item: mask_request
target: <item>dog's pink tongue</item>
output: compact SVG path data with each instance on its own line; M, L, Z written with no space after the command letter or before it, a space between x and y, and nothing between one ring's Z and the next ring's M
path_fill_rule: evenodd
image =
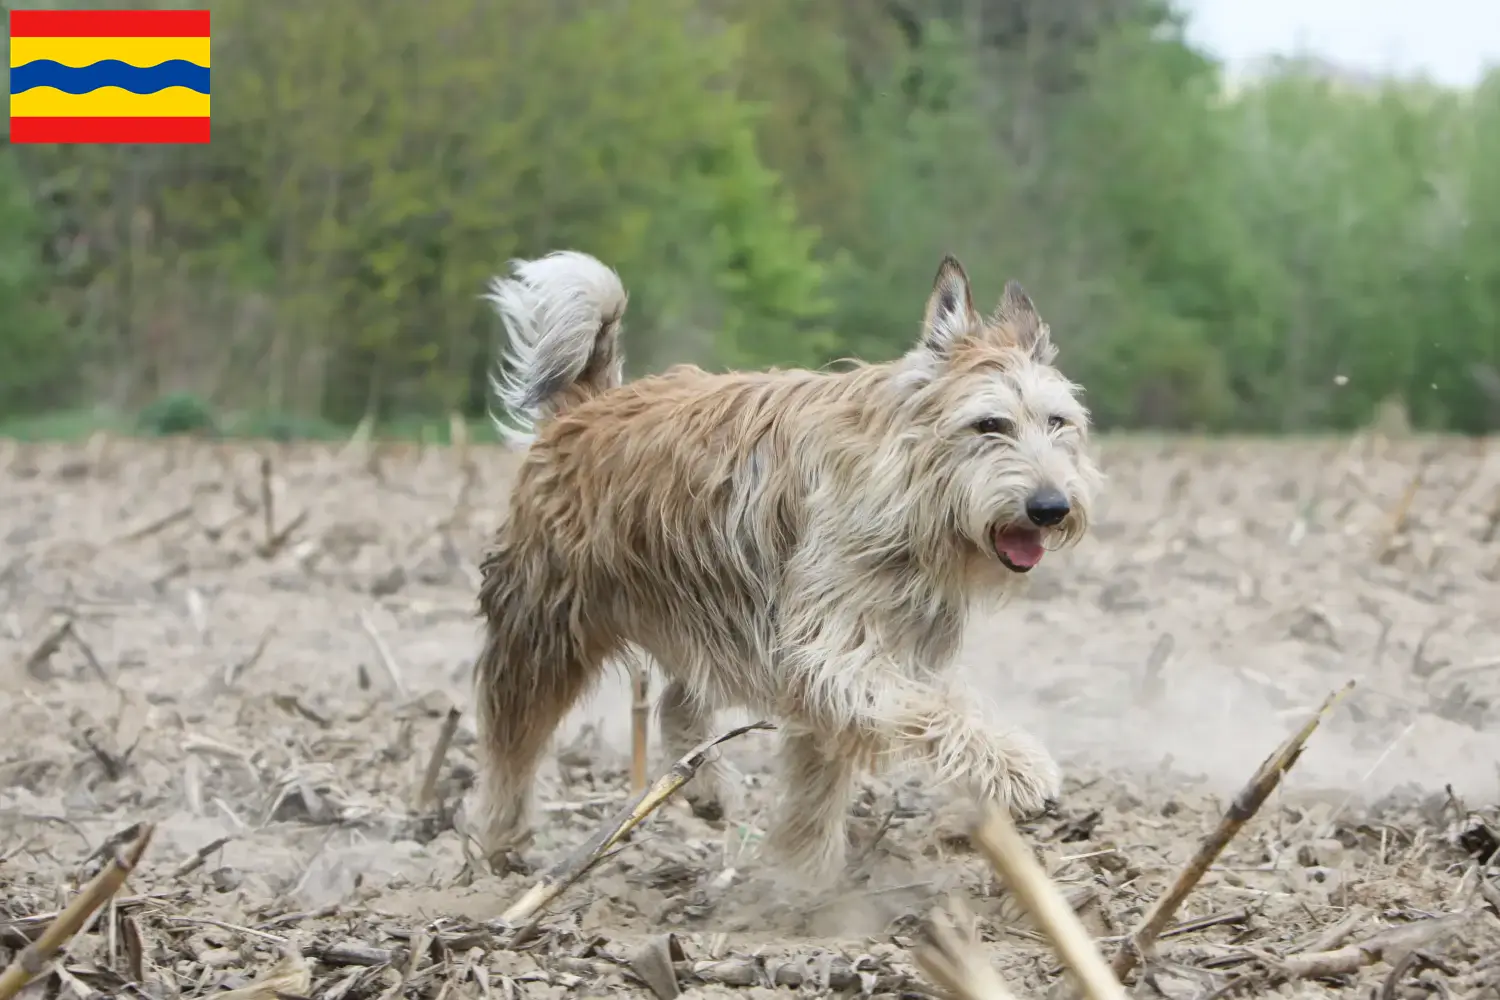
M1034 567L1041 559L1045 551L1040 532L1032 529L1010 528L996 533L995 542L998 552L1016 566L1027 568Z

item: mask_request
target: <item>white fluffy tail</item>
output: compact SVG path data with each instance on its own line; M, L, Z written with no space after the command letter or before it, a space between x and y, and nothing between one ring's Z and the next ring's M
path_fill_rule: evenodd
M536 260L511 262L513 276L493 278L486 295L503 321L509 341L490 384L495 397L508 413L509 421L492 412L492 418L503 437L516 444L529 444L538 424L591 397L623 383L623 355L618 341L628 296L617 273L592 256L577 251L557 251Z

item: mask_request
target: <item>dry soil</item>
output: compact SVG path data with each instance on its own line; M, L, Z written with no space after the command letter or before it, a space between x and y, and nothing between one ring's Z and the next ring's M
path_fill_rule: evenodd
M462 832L475 764L467 679L479 632L473 614L477 555L498 519L513 458L497 449L140 443L102 437L78 446L0 445L0 962L25 945L140 822L156 824L141 868L33 990L56 995L210 996L266 976L283 952L284 994L321 997L647 995L654 957L675 960L671 977L686 994L842 991L924 996L934 991L911 960L925 914L949 893L965 900L991 958L1020 996L1042 996L1058 982L1059 962L968 845L969 804L915 773L868 780L857 809L858 865L840 892L810 897L758 856L764 813L777 788L766 767L772 736L750 733L723 748L740 779L729 817L710 824L671 802L619 851L561 897L530 936L510 942L491 923L532 881L481 866ZM1337 686L1357 682L1273 797L1189 898L1142 995L1500 996L1500 889L1486 868L1500 792L1500 462L1480 441L1363 437L1333 440L1116 439L1101 443L1109 490L1092 536L1076 550L1049 555L1022 597L973 626L961 676L1004 724L1031 727L1055 749L1070 773L1061 814L1027 826L1042 859L1108 953L1178 870L1258 763ZM626 686L617 679L573 715L544 774L537 861L573 850L626 798L630 712ZM1289 976L1285 956L1363 942L1392 928L1458 912L1447 935L1324 979ZM429 804L416 799L450 706L464 709Z

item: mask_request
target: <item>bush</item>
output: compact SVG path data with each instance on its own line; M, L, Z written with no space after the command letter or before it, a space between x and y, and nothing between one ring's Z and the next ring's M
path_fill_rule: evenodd
M219 425L212 406L200 397L189 393L174 393L159 398L142 410L137 421L137 428L144 433L160 437L184 435L218 436Z

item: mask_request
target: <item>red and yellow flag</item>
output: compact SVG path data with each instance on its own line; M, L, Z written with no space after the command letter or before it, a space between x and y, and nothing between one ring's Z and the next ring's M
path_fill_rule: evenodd
M206 10L97 11L93 10L11 10L10 15L10 142L15 143L207 143L210 139L210 13Z

